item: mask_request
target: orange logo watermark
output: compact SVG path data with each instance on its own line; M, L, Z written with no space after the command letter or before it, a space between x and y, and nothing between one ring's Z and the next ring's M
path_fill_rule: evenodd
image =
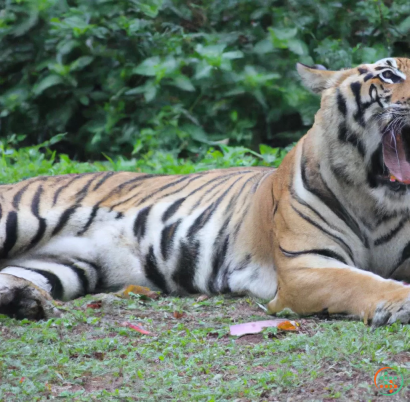
M376 372L374 378L374 383L382 395L392 395L398 393L402 389L403 385L403 376L399 373L390 367L383 367Z

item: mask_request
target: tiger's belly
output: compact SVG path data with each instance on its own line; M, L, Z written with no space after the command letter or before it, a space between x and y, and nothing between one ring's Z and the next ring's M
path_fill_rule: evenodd
M211 203L193 209L189 204L184 208L180 208L170 217L166 216L178 200L172 199L138 209L130 209L119 219L114 219L111 211L101 209L88 230L79 236L77 226L83 226L82 215L89 216L89 208L80 208L72 218L72 225L64 228L59 236L50 239L35 249L2 262L1 272L25 277L48 291L52 290L55 298L67 300L89 293L104 291L114 291L130 284L142 285L168 293L182 295L196 293L216 294L230 292L249 293L268 299L274 296L277 286L276 273L273 265L263 266L253 261L252 252L242 245L239 249L237 241L243 234L242 220L233 218L224 208L213 208ZM44 284L44 271L49 283Z

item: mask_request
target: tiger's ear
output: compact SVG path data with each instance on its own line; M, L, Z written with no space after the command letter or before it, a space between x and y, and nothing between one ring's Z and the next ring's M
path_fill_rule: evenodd
M316 65L311 67L297 62L296 67L299 74L305 87L310 90L314 93L319 94L323 91L335 85L340 75L341 71L331 71L327 70L324 66L320 65Z

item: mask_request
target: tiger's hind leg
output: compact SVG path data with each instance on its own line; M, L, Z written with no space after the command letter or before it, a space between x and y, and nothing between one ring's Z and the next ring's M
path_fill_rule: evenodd
M98 281L93 262L75 259L66 259L63 263L55 258L43 258L39 257L15 259L7 263L0 270L0 313L16 318L42 319L59 315L57 310L53 305L53 299L60 300L69 300L94 292Z
M0 273L0 314L4 314L14 318L20 319L24 318L33 319L41 319L55 317L60 315L59 311L54 307L50 294L45 290L36 285L32 282L26 279L5 273Z

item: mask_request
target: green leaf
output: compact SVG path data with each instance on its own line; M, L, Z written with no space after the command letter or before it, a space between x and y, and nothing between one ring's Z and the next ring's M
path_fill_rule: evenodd
M202 128L202 127L191 124L185 124L180 128L184 131L188 133L191 138L199 142L205 143L208 144L209 142L208 138L205 132Z
M225 59L236 59L243 58L244 55L243 52L239 51L233 51L229 52L226 52L222 54L222 57Z
M277 38L281 40L287 40L295 37L297 33L297 28L271 28L271 29Z
M160 63L160 58L157 56L155 56L150 58L146 59L140 64L132 70L132 73L147 76L155 76L156 74L155 67L157 67Z
M401 23L399 23L396 29L401 33L403 34L407 34L410 30L410 16L406 17Z
M149 17L154 18L157 16L159 11L162 6L163 2L162 0L149 0L147 1L139 1L139 6L142 12Z
M134 95L143 93L147 90L146 89L145 85L141 85L143 86L136 87L126 91L125 94L126 95Z
M296 54L300 56L304 56L308 54L308 48L306 44L300 40L298 39L292 39L288 40L288 46L289 50Z
M94 59L94 57L90 56L83 56L72 62L70 66L70 71L76 71L81 70L85 67L89 65Z
M274 51L275 49L273 45L271 40L267 39L260 40L262 41L257 42L253 49L253 52L259 54L264 54L269 53Z
M194 77L195 79L199 79L206 78L210 76L213 68L214 67L206 63L206 61L203 62L198 64L197 68L196 69L196 73Z
M185 91L187 91L191 92L195 91L195 88L191 82L189 78L184 75L180 75L173 79L172 84L177 87Z
M49 75L36 84L33 88L33 92L37 97L41 94L47 89L53 86L55 86L63 83L64 82L63 78L57 75Z
M157 88L153 83L151 84L146 86L144 94L145 100L148 102L152 101L156 96L157 92Z

